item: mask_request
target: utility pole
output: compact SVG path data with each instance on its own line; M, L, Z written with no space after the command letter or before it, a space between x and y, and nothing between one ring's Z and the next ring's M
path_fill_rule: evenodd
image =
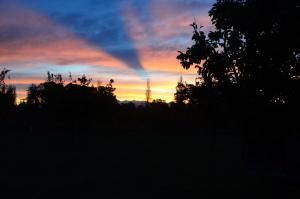
M151 92L150 83L150 79L147 79L147 83L146 96L146 102L148 105L151 101Z

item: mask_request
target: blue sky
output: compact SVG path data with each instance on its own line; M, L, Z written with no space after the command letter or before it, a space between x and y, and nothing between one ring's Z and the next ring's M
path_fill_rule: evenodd
M42 81L48 70L66 75L71 72L75 75L85 74L91 76L95 81L100 80L104 82L111 78L115 79L118 98L122 100L129 99L144 99L145 78L150 78L152 83L153 97L165 99L168 101L172 100L175 87L181 73L187 81L191 81L195 78L196 70L184 71L176 60L177 50L184 50L190 43L192 31L189 25L195 19L199 24L204 25L206 30L211 29L210 20L207 13L214 1L210 0L63 0L0 0L0 50L1 54L0 61L0 67L6 67L12 70L10 82L17 84L19 96L25 97L26 87L30 80L34 83Z

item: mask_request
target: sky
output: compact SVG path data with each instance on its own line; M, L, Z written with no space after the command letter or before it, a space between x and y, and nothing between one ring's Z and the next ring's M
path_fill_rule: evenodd
M33 83L37 84L43 82L46 78L47 70L54 74L61 73L65 78L67 83L70 72L74 79L84 74L89 77L95 82L99 81L105 83L111 79L115 80L116 93L118 100L145 100L146 81L149 77L151 84L152 98L173 101L176 85L181 75L186 82L193 83L196 76L196 69L184 70L176 59L179 50L185 50L191 43L192 29L189 25L194 21L203 26L205 31L209 31L212 27L208 12L214 1L210 0L0 0L0 69L7 68L11 70L10 79L6 81L17 86L18 99L25 98L27 86Z

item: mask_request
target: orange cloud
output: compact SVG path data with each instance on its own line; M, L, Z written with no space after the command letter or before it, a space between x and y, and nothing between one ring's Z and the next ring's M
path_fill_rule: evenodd
M20 84L24 85L37 84L44 82L42 81L45 81L45 79L33 78L18 78L14 79L8 80L7 81L8 84L17 85L22 85Z
M182 74L196 74L197 70L193 68L189 70L184 70L180 64L179 60L176 59L178 52L174 50L163 50L149 49L145 48L140 50L140 54L142 62L146 70L155 71L173 72L177 72L179 75Z
M124 18L132 39L135 41L142 64L147 71L177 72L179 74L197 74L197 70L193 68L189 70L184 70L176 58L178 54L177 50L185 50L186 47L191 40L192 30L189 26L196 17L197 23L207 27L211 27L210 18L206 11L198 12L196 16L194 15L195 11L189 11L192 9L208 6L204 3L171 2L168 0L153 0L150 6L150 17L151 23L145 23L142 19L139 12L131 5L127 5L123 11Z

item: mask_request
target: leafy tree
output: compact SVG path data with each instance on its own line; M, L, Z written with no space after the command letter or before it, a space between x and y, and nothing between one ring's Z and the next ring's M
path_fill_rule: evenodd
M103 103L112 105L116 105L117 103L116 95L114 93L116 89L116 88L113 87L114 80L112 79L104 86L98 85L96 89L100 100L104 102Z
M28 88L27 93L27 101L26 99L28 105L35 105L35 106L43 109L45 108L53 112L58 111L60 112L64 110L64 111L73 112L77 110L77 114L83 115L87 112L94 112L100 109L108 109L117 104L116 96L114 94L115 89L113 86L114 80L110 80L108 84L105 86L98 85L97 87L89 86L91 82L91 79L89 79L84 75L78 79L79 84L73 81L66 85L65 85L61 75L55 75L48 72L47 75L47 81L44 82L38 85L32 85Z
M27 98L26 100L29 105L41 106L39 105L41 105L43 101L42 102L42 97L41 86L33 84L32 85L28 87L27 92Z
M242 94L246 98L251 97L273 103L287 103L299 94L299 88L292 89L300 78L299 60L300 48L299 29L300 19L299 1L294 0L288 1L274 1L242 0L218 0L208 14L212 17L212 22L215 26L215 29L207 34L195 23L191 24L194 30L192 39L195 43L184 52L179 51L178 58L183 68L188 69L193 66L198 68L198 73L202 83L198 86L214 89L220 88L222 92L232 94Z
M82 77L78 78L78 80L81 86L89 86L92 80L93 79L88 79L84 74Z
M4 68L0 73L0 84L1 86L5 85L5 81L4 81L6 77L6 75L11 71L9 70Z
M4 69L0 72L0 114L4 114L8 112L15 106L16 100L16 89L15 87L11 85L7 85L5 82L6 77L10 70Z
M177 84L176 89L176 93L174 95L176 104L185 104L189 102L191 98L191 94L193 85L191 84L187 84L187 82L183 81L182 76Z

